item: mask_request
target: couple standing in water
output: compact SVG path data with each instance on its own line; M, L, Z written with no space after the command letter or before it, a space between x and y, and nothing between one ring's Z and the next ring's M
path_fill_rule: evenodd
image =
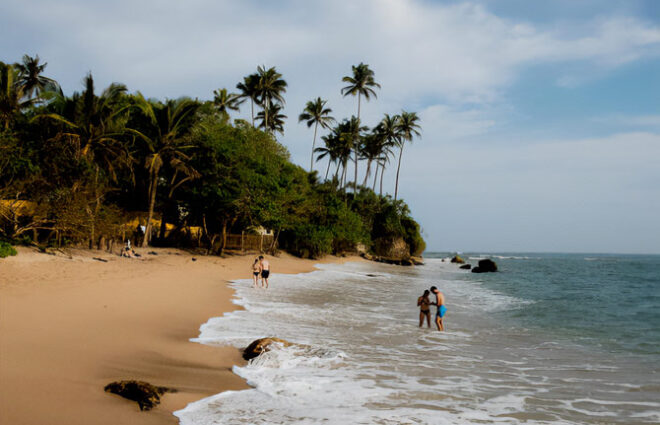
M433 305L437 306L437 311L435 321L437 327L439 331L444 331L443 317L446 313L445 300L444 295L433 285L430 290L425 290L422 296L419 297L417 305L420 306L420 320L419 327L422 327L425 317L429 328L430 328L430 321L431 315L430 306ZM432 303L429 299L430 292L435 295L436 301Z
M262 255L257 258L256 257L252 267L253 275L254 286L256 289L259 278L261 278L261 287L264 287L265 282L265 288L268 288L268 280L270 272L270 266L268 260L263 257Z

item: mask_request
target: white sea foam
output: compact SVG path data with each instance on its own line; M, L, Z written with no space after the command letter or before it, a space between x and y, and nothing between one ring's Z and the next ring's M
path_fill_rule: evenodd
M595 424L614 413L625 419L625 412L654 409L655 405L630 398L630 403L593 405L590 399L574 397L558 405L558 394L565 395L566 388L598 390L606 377L619 372L614 366L585 364L582 353L567 353L561 344L540 340L524 329L499 325L491 320L493 312L516 308L529 302L498 293L475 281L450 279L450 265L432 258L424 268L403 269L392 266L361 264L322 267L321 271L295 276L272 275L270 290L253 289L249 280L236 281L232 285L236 290L236 303L246 308L210 320L202 326L198 342L243 347L259 337L276 336L298 344L273 350L233 370L254 388L244 391L223 393L191 404L176 413L183 425L240 424L460 424L469 423L518 424L555 424L586 423L583 416L594 410ZM431 284L440 287L448 299L447 333L417 328L416 297ZM650 424L656 418L650 410L635 419ZM533 412L541 419L525 418L524 412Z

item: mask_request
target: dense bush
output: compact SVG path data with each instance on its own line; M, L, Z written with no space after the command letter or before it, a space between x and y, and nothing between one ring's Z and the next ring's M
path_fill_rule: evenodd
M0 258L5 258L9 256L13 256L17 255L17 252L14 247L9 244L9 243L2 241L0 241Z

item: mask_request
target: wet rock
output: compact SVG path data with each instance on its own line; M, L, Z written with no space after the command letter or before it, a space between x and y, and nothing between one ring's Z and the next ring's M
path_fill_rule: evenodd
M465 260L460 257L459 255L455 255L451 260L451 263L461 264L465 263Z
M412 261L414 265L419 266L424 265L423 258L421 257L411 257L411 261Z
M473 268L471 272L476 273L497 272L498 271L496 263L489 259L479 260L478 266Z
M104 391L116 394L133 401L137 402L140 410L150 410L160 403L160 397L167 392L176 392L176 390L164 387L155 386L143 381L128 380L122 381L113 382L105 386Z
M279 344L285 347L288 347L294 344L287 341L277 338L273 337L263 338L253 341L243 352L243 358L246 360L250 360L258 356L264 352L270 351L271 345L275 344Z
M462 265L458 268L463 269L470 270L472 268L471 264L465 264L463 265Z

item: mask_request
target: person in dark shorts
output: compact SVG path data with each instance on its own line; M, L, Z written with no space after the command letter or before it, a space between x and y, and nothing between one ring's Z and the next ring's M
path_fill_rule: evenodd
M253 278L253 282L255 289L257 286L259 277L261 273L261 267L258 256L257 259L256 257L252 266Z
M263 256L259 256L259 261L261 268L261 279L262 287L263 287L265 282L265 287L268 288L268 279L270 272L270 265L267 259L266 260Z
M422 296L419 297L417 304L420 308L419 327L422 328L424 320L426 317L427 324L430 329L430 319L431 315L430 310L429 290L425 290Z

